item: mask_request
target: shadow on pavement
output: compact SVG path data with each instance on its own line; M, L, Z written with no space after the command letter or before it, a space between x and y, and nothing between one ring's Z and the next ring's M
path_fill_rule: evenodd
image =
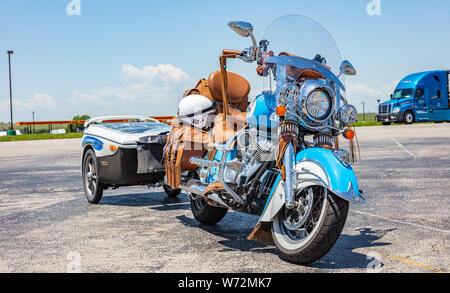
M189 203L186 199L186 195L181 194L177 197L173 198L169 198L164 192L151 192L147 193L139 193L127 194L104 196L99 204L102 205L120 206L139 207L148 207L155 210L162 211L182 209L184 210L190 208Z
M221 237L226 239L217 242L224 247L219 252L225 252L237 250L242 251L248 251L266 253L270 252L278 254L277 249L272 246L267 246L258 242L247 240L247 237L252 231L257 218L249 215L231 212L220 222L214 226L203 225L196 220L182 215L176 218L184 225L190 227L198 228L211 234Z
M355 230L360 234L352 235L342 234L339 238L337 243L333 249L322 259L310 265L310 266L315 268L334 269L357 268L367 268L369 264L373 259L365 254L354 252L353 249L364 248L377 247L390 245L393 243L385 242L376 242L384 237L388 233L397 229L375 230L371 228L363 228Z
M250 241L246 238L251 232L256 221L252 216L236 213L229 213L224 220L216 225L212 226L203 225L194 219L182 215L177 217L183 225L198 228L215 235L226 239L217 242L224 247L220 251L226 252L234 250L245 251L249 251L261 253L272 253L278 255L282 260L286 261L274 246L268 246L255 241ZM323 258L308 266L313 268L324 269L365 268L367 268L369 264L373 259L364 254L352 251L355 249L361 248L385 246L392 244L387 242L375 242L381 239L388 233L397 229L377 230L372 230L372 228L362 228L356 230L360 234L352 235L342 234L334 248Z

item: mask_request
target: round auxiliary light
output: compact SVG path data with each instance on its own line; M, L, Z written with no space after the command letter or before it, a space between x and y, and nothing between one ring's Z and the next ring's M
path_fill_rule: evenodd
M286 105L292 103L300 94L300 89L293 83L286 83L282 88L280 92L280 101L281 103Z
M310 93L306 99L305 104L305 109L307 114L314 120L320 121L326 119L329 115L331 111L332 107L332 100L329 94L325 90L321 89L316 89Z
M343 124L346 125L350 125L356 122L357 118L357 112L356 108L353 105L347 104L341 107L338 112L338 117Z

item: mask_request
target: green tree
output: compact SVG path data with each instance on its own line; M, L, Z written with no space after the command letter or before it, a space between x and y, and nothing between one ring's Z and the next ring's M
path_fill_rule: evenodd
M83 130L84 128L83 124L81 123L78 123L74 124L69 124L66 129L67 132L76 132L78 128L79 129ZM74 116L72 120L77 121L82 120L86 120L90 119L90 116L88 115L77 115L79 116Z

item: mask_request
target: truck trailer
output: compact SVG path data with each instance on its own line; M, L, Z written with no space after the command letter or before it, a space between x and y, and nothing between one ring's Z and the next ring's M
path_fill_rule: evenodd
M415 122L437 122L450 121L450 89L449 85L450 77L450 70L431 71L412 74L407 76L400 81L392 95L390 100L379 104L377 121L389 126L392 123L400 123L411 124Z

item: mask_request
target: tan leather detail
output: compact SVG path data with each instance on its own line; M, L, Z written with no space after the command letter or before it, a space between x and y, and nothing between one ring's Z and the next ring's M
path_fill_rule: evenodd
M276 166L280 168L282 167L285 152L290 143L292 143L295 152L297 148L298 144L298 126L297 122L289 120L285 120L280 123L280 131L281 131L279 140L277 157L276 162Z
M194 128L188 127L184 127L183 142L184 148L181 161L181 169L184 170L192 171L196 170L198 166L190 163L189 161L191 157L196 157L203 158L207 152L208 146L210 139L209 133Z
M178 187L181 182L181 170L180 163L181 156L177 156L179 152L183 153L183 150L179 148L183 129L180 127L174 127L169 135L165 146L163 150L164 164L165 166L167 183L174 189L178 188Z
M227 57L228 58L235 58L237 54L238 55L242 55L242 51L229 49L225 49L222 51L222 55Z
M240 112L230 107L230 113L225 122L223 113L219 113L214 120L214 126L212 132L211 142L217 144L222 144L224 143L237 132L244 128L246 125L246 112Z
M245 101L248 103L248 95L250 91L250 85L246 79L239 75L231 72L227 72L228 84L228 90L229 98L228 102L231 104L240 105ZM223 102L222 89L221 71L216 71L211 74L208 79L209 88L211 95L213 99L219 102Z
M316 79L321 78L321 79L325 78L322 74L315 70L311 69L303 69L301 70L297 70L298 75L297 80L302 78L307 79Z
M199 81L195 87L196 88L186 90L183 95L183 97L194 94L198 94L206 97L211 100L213 99L209 90L208 81L204 78L200 80Z
M311 69L302 69L290 66L286 66L286 72L288 76L295 77L297 81L298 80L302 78L305 79L310 79L325 78L322 74L315 70ZM278 55L280 56L285 56L302 57L287 52L283 52ZM331 69L328 65L324 65L326 68Z
M190 163L189 161L192 156L203 158L207 151L207 147L210 140L210 137L208 133L194 128L177 125L173 127L171 132L169 135L165 146L163 152L167 183L174 189L178 188L178 187L181 182L181 171L184 170L193 171L197 169L197 166Z
M249 103L246 99L240 104L231 104L231 108L239 110L241 112L246 112L249 104ZM216 112L219 113L223 113L223 106L222 108L223 103L216 100L217 106Z
M203 195L204 193L205 195L212 192L222 191L226 191L225 189L220 182L214 182L210 184L204 189Z

